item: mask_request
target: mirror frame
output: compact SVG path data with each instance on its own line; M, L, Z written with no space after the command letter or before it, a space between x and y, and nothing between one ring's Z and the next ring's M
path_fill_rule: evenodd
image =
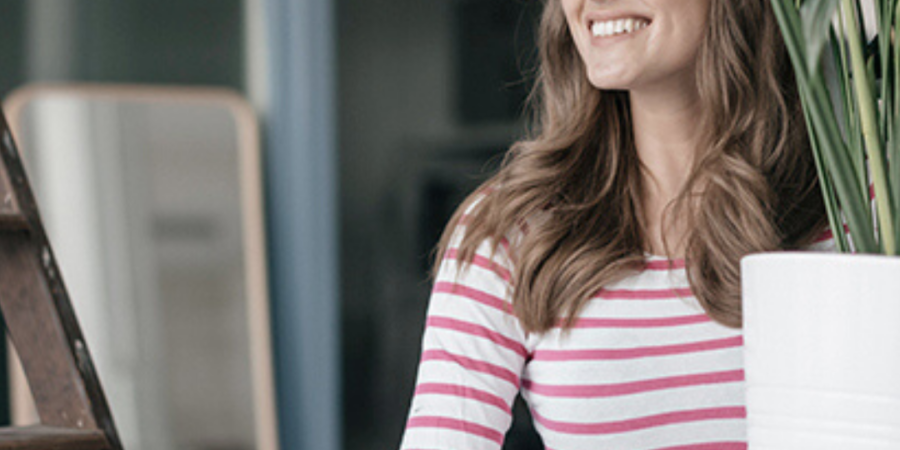
M8 95L3 104L14 138L20 129L21 113L30 101L49 96L61 96L99 100L157 103L173 103L206 104L227 108L235 119L238 151L241 213L245 267L247 304L256 437L257 450L278 450L278 422L276 410L274 370L266 252L264 193L259 126L253 107L242 97L232 90L209 87L180 87L125 84L37 84L22 86ZM9 353L11 414L14 425L34 423L37 416L18 357L12 349Z

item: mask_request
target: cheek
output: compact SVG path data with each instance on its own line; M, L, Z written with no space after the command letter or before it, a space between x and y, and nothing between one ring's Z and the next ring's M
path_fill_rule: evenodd
M687 69L694 66L700 52L699 52L705 38L705 24L698 24L691 26L683 27L669 40L669 44L665 50L658 52L667 67L673 70Z
M579 6L579 0L563 0L559 2L559 4L565 17L566 22L570 31L570 32L577 21Z
M660 62L671 69L679 70L693 64L706 37L708 26L709 4L708 0L660 0L674 2L669 6L677 6L661 25L660 34L655 40L652 52L660 58Z
M706 38L705 25L701 25L694 29L692 34L686 37L686 41L690 43L690 44L686 46L685 52L685 56L692 64L696 62L700 53L700 50L703 45Z
M584 62L589 58L588 54L591 50L585 47L586 41L590 39L586 30L582 30L578 10L579 7L576 1L564 1L561 2L564 9L568 34L574 43L580 59Z
M709 13L708 8L708 4L704 3L705 7L698 6L690 15L682 20L683 25L681 40L684 44L683 53L694 57L699 51L708 32L709 24L707 18Z

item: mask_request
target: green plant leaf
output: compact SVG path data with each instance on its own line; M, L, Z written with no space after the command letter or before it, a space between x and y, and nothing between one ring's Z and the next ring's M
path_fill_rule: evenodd
M854 89L856 93L857 106L861 121L866 154L869 165L870 179L874 187L878 223L879 243L881 251L889 255L897 255L897 250L894 232L894 220L887 176L887 162L885 157L882 137L879 131L878 107L874 96L872 83L869 77L864 54L866 45L862 39L862 19L853 8L860 6L852 0L842 0L844 16L844 28L848 38L853 78Z
M807 71L804 66L807 60L802 34L802 20L793 0L771 0L774 13L778 22L794 67L800 95L814 147L820 158L817 167L829 186L824 186L823 193L827 197L826 208L829 212L829 220L836 235L840 233L841 216L846 219L853 242L853 251L865 253L878 252L878 244L875 239L867 189L864 193L859 190L860 182L845 141L841 135L834 106L831 102L822 70ZM847 248L841 245L843 251Z
M889 146L890 152L889 157L891 172L892 194L893 194L895 219L900 223L900 98L894 97L892 116L894 130L892 139ZM890 52L891 62L893 69L892 87L896 96L900 87L900 45L894 43ZM893 8L894 30L900 30L900 2L895 1L887 7ZM895 229L897 242L900 242L900 225Z
M839 3L839 0L805 0L800 7L800 12L803 35L806 45L806 64L807 70L811 73L817 70L826 45L829 39L829 32L836 9Z

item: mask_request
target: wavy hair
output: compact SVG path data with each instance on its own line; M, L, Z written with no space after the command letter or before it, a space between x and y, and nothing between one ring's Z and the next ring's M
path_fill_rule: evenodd
M537 36L539 52L536 82L530 98L533 126L529 137L512 145L499 171L464 201L451 219L439 243L435 268L443 258L454 231L465 217L465 233L455 253L464 265L471 262L480 243L489 239L495 253L500 242L528 218L540 216L517 241L511 256L514 263L512 282L513 310L527 332L545 332L563 321L564 328L572 326L582 308L603 287L644 268L647 221L643 214L641 169L633 140L628 92L599 90L590 84L558 0L546 0ZM769 2L757 0L711 0L707 32L699 50L696 78L703 114L701 118L702 143L684 188L666 209L664 227L682 219L689 230L685 242L685 269L694 295L712 320L731 327L741 327L740 258L754 252L802 248L812 243L826 229L827 221L791 65Z

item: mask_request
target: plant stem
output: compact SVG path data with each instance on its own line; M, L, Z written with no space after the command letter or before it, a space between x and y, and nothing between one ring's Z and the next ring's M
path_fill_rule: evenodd
M891 142L889 147L892 151L890 158L888 162L892 177L894 208L895 213L900 213L900 98L897 97L900 95L900 46L897 41L898 37L895 33L900 33L900 2L895 3L894 17L894 25L893 30L888 30L893 52L892 57L894 73L891 81L894 93L893 114L893 125L894 130ZM899 226L895 238L900 242L900 228Z
M822 160L821 154L821 150L818 143L818 135L814 133L810 133L809 137L815 165L819 175L819 183L822 196L823 195L828 221L837 250L842 253L848 253L850 250L840 217L840 210L837 205L835 199L835 195L830 178ZM802 101L804 115L804 119L808 130L813 130L813 124L811 123L808 102Z
M850 64L847 60L848 53L844 39L838 35L832 27L832 39L837 43L840 66L837 71L845 103L843 114L845 120L848 124L845 135L848 139L847 148L851 153L851 158L861 192L867 192L868 188L866 164L860 121L853 99L852 81L850 75ZM838 19L842 22L844 16L842 10L837 8Z
M879 227L880 242L884 252L889 255L897 255L891 202L887 182L884 160L872 92L868 80L860 34L857 24L854 6L852 0L842 0L845 16L844 27L849 40L854 85L857 95L858 109L862 123L863 136L875 190L875 197Z

